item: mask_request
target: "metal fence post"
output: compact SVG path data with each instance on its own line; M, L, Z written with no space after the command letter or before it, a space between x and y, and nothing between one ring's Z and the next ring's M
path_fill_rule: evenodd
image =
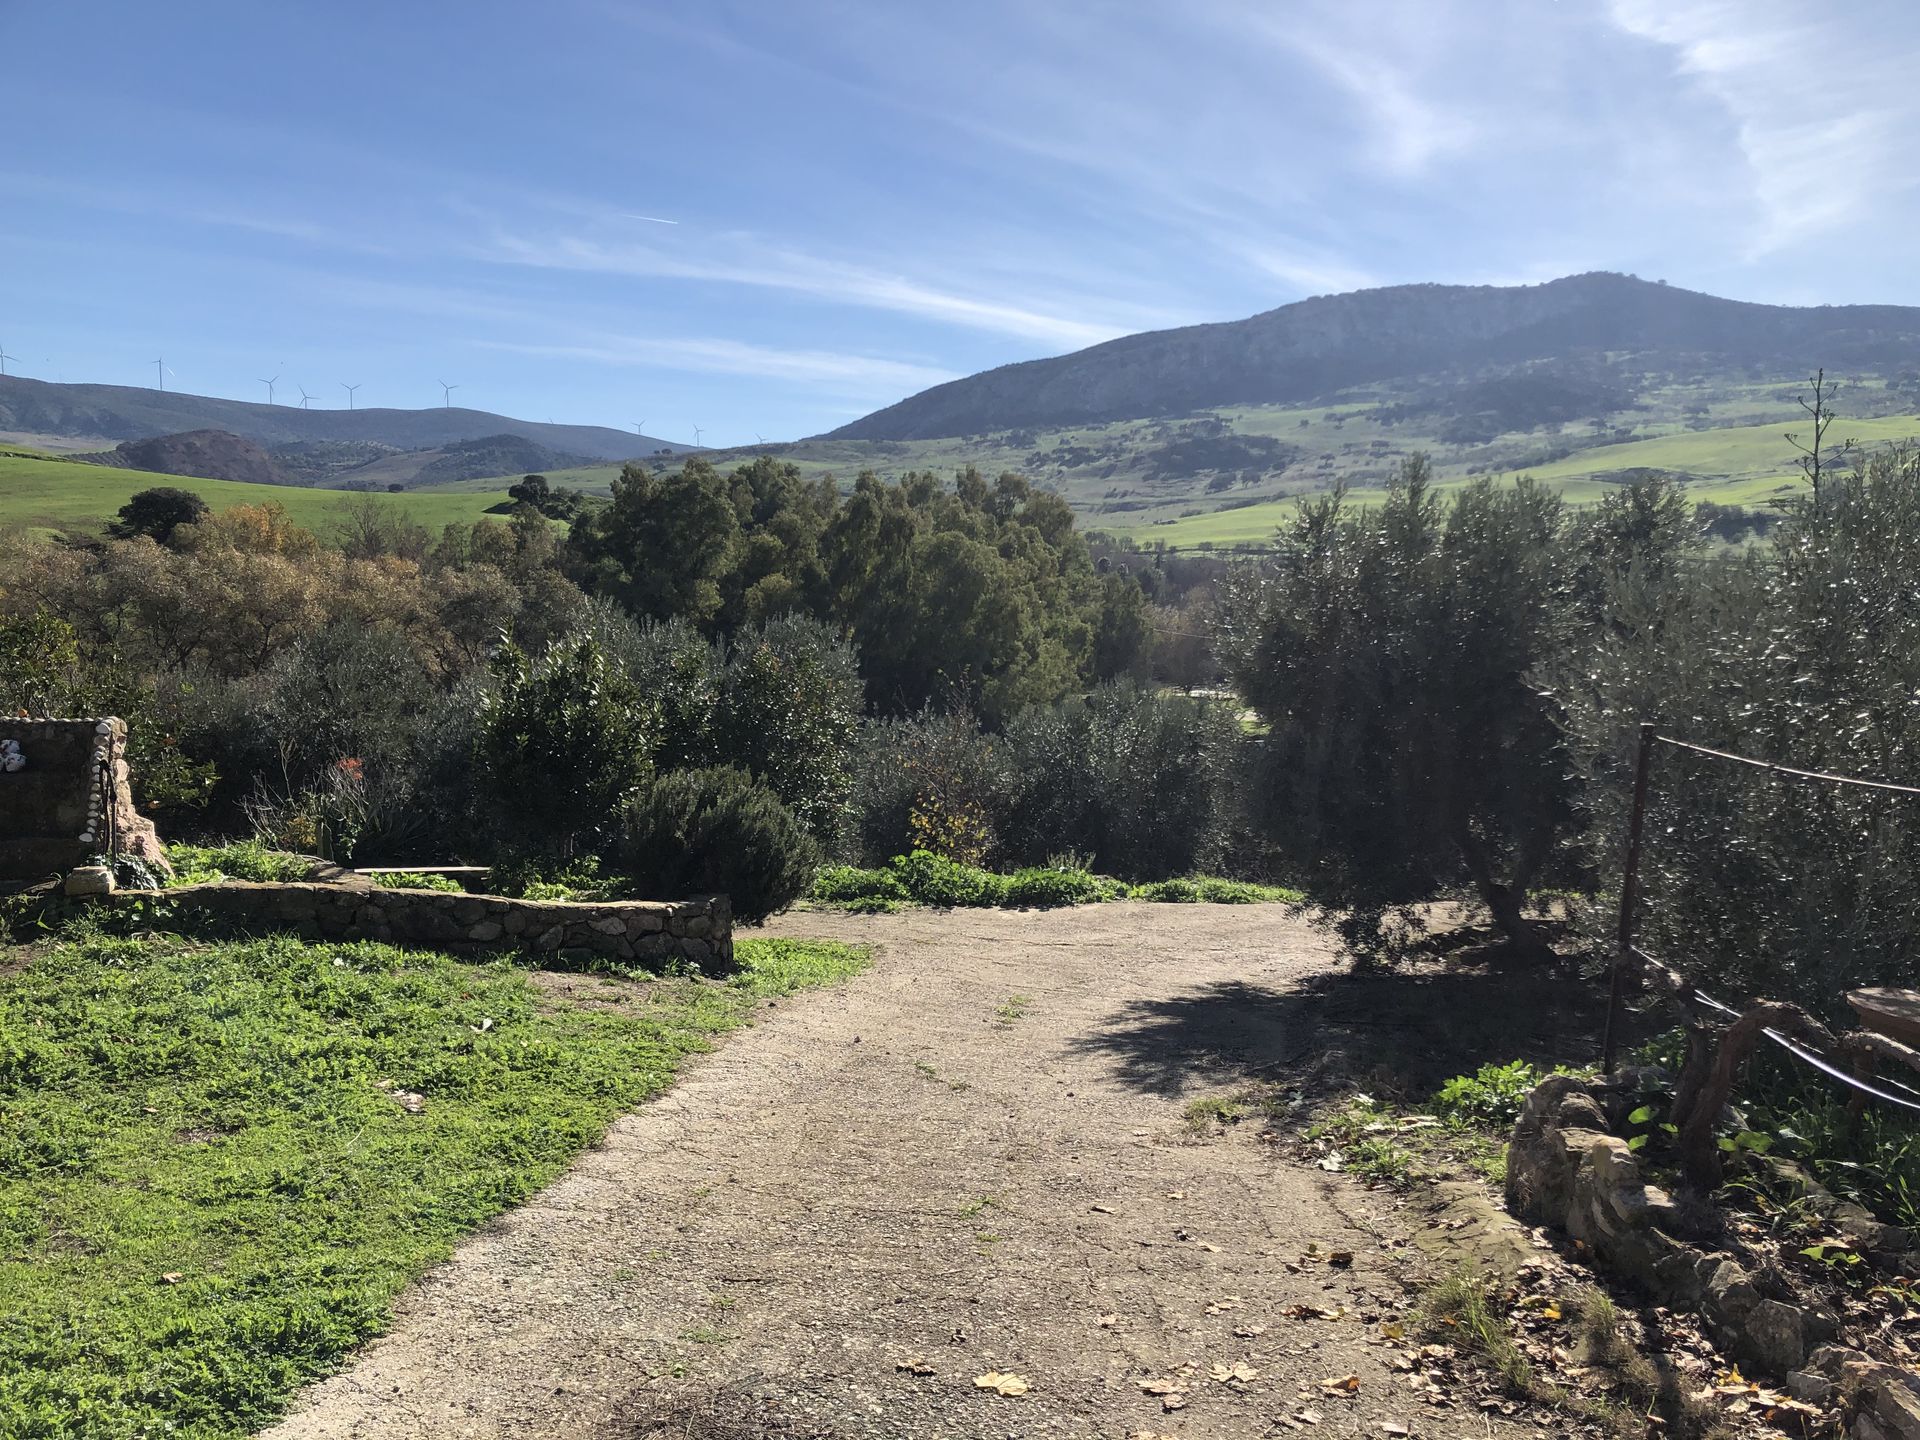
M1615 1068L1618 1030L1626 970L1630 961L1651 754L1656 735L1653 724L1643 722L1640 730L1628 831L1626 856L1620 891L1620 903L1616 954L1610 978L1609 999L1603 1038L1603 1071L1610 1076Z

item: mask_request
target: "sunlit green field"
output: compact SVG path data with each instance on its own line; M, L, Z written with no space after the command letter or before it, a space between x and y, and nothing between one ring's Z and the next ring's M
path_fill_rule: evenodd
M324 535L336 526L346 505L362 497L342 491L200 479L91 465L17 450L0 450L0 527L21 527L38 531L102 531L135 492L156 486L170 486L198 492L216 511L240 504L281 504L293 522ZM480 518L490 506L506 501L505 488L488 481L487 487L462 490L419 490L397 495L376 494L377 501L432 529Z

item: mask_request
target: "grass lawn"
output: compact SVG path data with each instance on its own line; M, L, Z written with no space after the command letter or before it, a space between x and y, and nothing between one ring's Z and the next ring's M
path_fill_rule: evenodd
M732 980L605 981L620 1007L567 1003L510 962L474 963L377 944L307 945L285 938L226 944L83 937L24 958L24 966L0 980L0 1433L9 1439L244 1436L277 1413L297 1385L335 1367L348 1350L386 1327L395 1295L476 1226L552 1181L616 1116L666 1089L681 1061L747 1020L756 998L841 980L867 963L858 947L773 940L740 941L741 973Z
M159 485L198 492L216 511L240 504L280 504L293 522L326 537L334 531L346 503L359 497L344 491L200 479L93 465L10 449L0 449L0 525L47 531L75 529L100 533L134 493ZM507 501L504 485L454 491L426 489L375 497L435 532L451 521L465 523L481 518L490 506Z

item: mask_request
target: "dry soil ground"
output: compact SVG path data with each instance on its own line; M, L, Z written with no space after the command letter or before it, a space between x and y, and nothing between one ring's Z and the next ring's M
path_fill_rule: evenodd
M1435 1047L1418 1010L1374 1017L1328 998L1345 967L1322 936L1286 908L1110 904L1068 911L785 916L780 932L874 942L877 966L845 988L782 1002L697 1067L666 1099L626 1118L558 1184L469 1240L403 1301L392 1333L301 1399L273 1440L587 1436L1002 1437L1263 1436L1305 1407L1325 1435L1539 1435L1533 1424L1423 1405L1388 1368L1377 1325L1406 1307L1406 1279L1433 1263L1405 1241L1419 1214L1285 1155L1251 1126L1200 1137L1185 1122L1186 1104L1257 1075L1282 1078L1341 1022L1364 1043L1418 1062ZM1511 1011L1475 1011L1489 1055L1522 1051ZM1026 1393L1007 1397L974 1383L989 1372L1025 1377ZM1332 1396L1321 1382L1351 1374L1359 1390ZM1349 1313L1338 1321L1299 1318L1301 1306ZM1244 1366L1247 1379L1214 1380L1213 1366ZM1142 1385L1172 1381L1176 1408Z

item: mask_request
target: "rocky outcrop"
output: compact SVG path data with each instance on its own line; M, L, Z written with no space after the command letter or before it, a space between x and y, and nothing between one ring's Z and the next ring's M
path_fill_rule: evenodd
M244 883L228 882L184 886L159 892L124 890L100 897L98 902L121 911L148 913L164 928L239 933L285 932L310 940L374 940L425 945L449 951L518 950L560 967L581 967L605 961L634 961L652 966L677 959L713 974L733 966L730 902L723 896L704 896L676 902L565 902L386 888L350 876L337 882Z

